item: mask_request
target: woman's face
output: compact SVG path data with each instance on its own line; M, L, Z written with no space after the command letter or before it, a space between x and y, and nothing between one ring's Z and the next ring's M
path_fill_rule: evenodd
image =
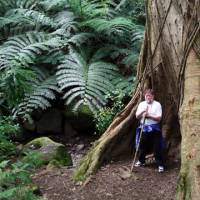
M145 96L145 101L149 104L151 104L152 103L154 99L154 95L153 95L149 93L148 92Z

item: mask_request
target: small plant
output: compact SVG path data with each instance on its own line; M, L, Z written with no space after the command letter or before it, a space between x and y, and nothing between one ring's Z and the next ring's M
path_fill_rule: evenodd
M101 108L95 115L95 116L94 120L96 124L96 128L99 133L102 134L108 127L113 120L114 117L121 111L124 106L123 99L125 97L125 93L120 90L116 90L111 94L106 95L107 100L108 99L110 106L108 107Z
M41 167L44 163L43 159L42 158L42 154L38 153L40 152L28 151L30 152L25 152L25 156L22 159L20 163L20 161L15 164L18 164L20 168L20 165L24 166L22 165L26 164L26 168L29 169L35 169Z
M30 172L26 170L26 164L24 164L20 167L16 164L10 164L10 161L4 161L0 163L0 199L5 200L36 200L40 199L32 192L35 190L36 186L33 186Z
M37 200L41 199L37 197L34 193L37 189L37 186L32 183L31 174L30 170L34 168L34 169L40 167L43 163L41 159L41 155L38 153L32 152L28 152L25 157L18 161L12 164L11 161L5 160L0 163L0 199L5 200Z
M17 136L18 133L19 135L19 128L18 124L15 124L12 119L11 117L2 117L0 120L0 161L1 161L8 158L10 156L16 154L16 147L11 140L11 138Z
M7 138L7 139L14 136L18 136L16 135L19 134L19 125L15 123L14 122L12 118L13 117L8 117L4 116L0 118L0 133L2 136L3 137Z

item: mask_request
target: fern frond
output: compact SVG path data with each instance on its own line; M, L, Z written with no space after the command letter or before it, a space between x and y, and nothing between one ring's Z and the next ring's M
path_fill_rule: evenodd
M108 20L100 18L98 18L92 19L82 23L83 26L88 26L90 27L97 32L101 34L106 34L110 36L113 34L121 34L130 33L134 27L134 23L130 20L128 18L118 17L110 20Z
M118 47L114 45L109 44L104 46L103 46L96 51L93 55L91 59L91 62L93 62L106 58L104 57L109 57L112 53L119 50L119 47Z
M35 59L40 55L45 52L52 51L52 48L59 48L57 47L64 45L59 37L53 38L52 38L47 35L43 33L37 32L29 32L27 34L11 38L11 39L4 43L1 49L0 50L0 56L1 68L5 68L14 65L16 65L16 63L26 66L30 64L30 63L34 63Z
M14 110L13 115L16 117L20 117L26 119L32 118L31 117L31 115L33 111L41 109L42 110L44 110L52 106L51 102L56 99L56 94L60 93L60 91L58 87L57 86L56 81L54 77L50 77L48 78L43 80L43 82L39 82L38 85L35 85L35 88L33 92L25 98L23 102L19 104L19 106Z
M20 8L29 9L33 9L37 7L40 1L41 0L16 0L17 4L17 7Z
M58 29L65 30L64 34L66 34L67 31L67 35L68 33L69 35L78 31L78 21L77 23L76 18L73 13L67 10L60 12L55 15L54 17L54 21L57 25Z
M79 47L82 46L80 45L84 43L89 40L90 40L90 39L95 37L94 34L90 33L86 33L82 32L83 33L78 33L72 36L68 41L69 44L73 44Z
M102 16L106 16L107 12L108 12L108 8L106 2L103 4L97 0L90 0L92 1L85 0L79 1L81 0L68 0L69 5L75 14L84 19L90 19L96 17Z
M74 51L69 54L69 55L66 59L62 64L58 66L58 70L56 74L57 76L57 80L61 90L63 90L64 94L63 99L64 97L66 105L72 105L73 109L76 110L82 105L88 105L92 112L106 104L105 94L112 91L114 89L113 85L110 81L115 77L119 75L118 70L116 66L112 64L100 61L99 62L87 63L85 59L78 52Z
M17 16L18 17L25 17L31 21L32 21L33 25L34 23L36 27L37 25L37 30L39 25L41 26L52 27L52 28L57 26L51 18L45 15L45 14L35 10L26 9L22 8L18 8L16 9L12 9L8 11L5 15L5 17L9 16L13 17Z
M3 0L0 0L0 16L3 16L8 10L17 8L32 9L36 8L38 6L39 0L5 0L7 1Z
M121 63L127 66L131 66L135 67L137 65L139 54L138 52L134 51L134 49L130 50L132 49L128 50L127 51L127 55L126 53L124 57L121 62Z
M134 91L135 85L136 81L135 83L136 78L133 76L126 77L122 76L120 76L116 77L116 78L112 80L112 83L116 86L114 87L122 91L127 95L133 94L132 93L133 89Z
M133 30L130 39L131 37L130 41L131 39L131 47L132 47L139 52L140 50L140 48L144 38L144 33L145 29L144 31L144 26L137 25L139 26L136 26L134 30Z
M0 16L3 16L7 10L14 8L16 8L17 7L16 2L15 0L10 0L6 1L4 0L0 0Z
M49 11L53 12L57 12L61 10L62 10L67 7L68 0L42 0L44 1L40 2L40 6L41 4L45 10L51 12Z
M29 24L33 25L33 22L28 18L24 16L9 16L5 17L0 17L0 29L6 28L6 26L18 26L16 25L22 26L24 24Z

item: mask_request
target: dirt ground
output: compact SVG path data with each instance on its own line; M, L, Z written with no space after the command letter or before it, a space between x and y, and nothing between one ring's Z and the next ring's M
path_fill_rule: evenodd
M66 167L64 168L48 171L45 169L41 169L37 171L33 177L34 182L39 186L42 195L49 200L117 200L175 200L176 185L178 177L179 167L178 162L172 162L166 169L165 173L158 173L153 163L148 166L138 168L134 168L133 175L129 178L124 178L124 173L128 168L130 170L131 160L127 161L114 162L101 167L97 174L92 177L89 182L84 185L78 184L73 183L72 176L74 168L73 167L69 168Z

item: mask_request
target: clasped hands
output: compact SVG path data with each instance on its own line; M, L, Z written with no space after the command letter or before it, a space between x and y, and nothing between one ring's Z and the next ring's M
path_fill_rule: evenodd
M148 112L148 108L147 106L146 111L145 109L142 113L142 118L151 118L151 116Z

